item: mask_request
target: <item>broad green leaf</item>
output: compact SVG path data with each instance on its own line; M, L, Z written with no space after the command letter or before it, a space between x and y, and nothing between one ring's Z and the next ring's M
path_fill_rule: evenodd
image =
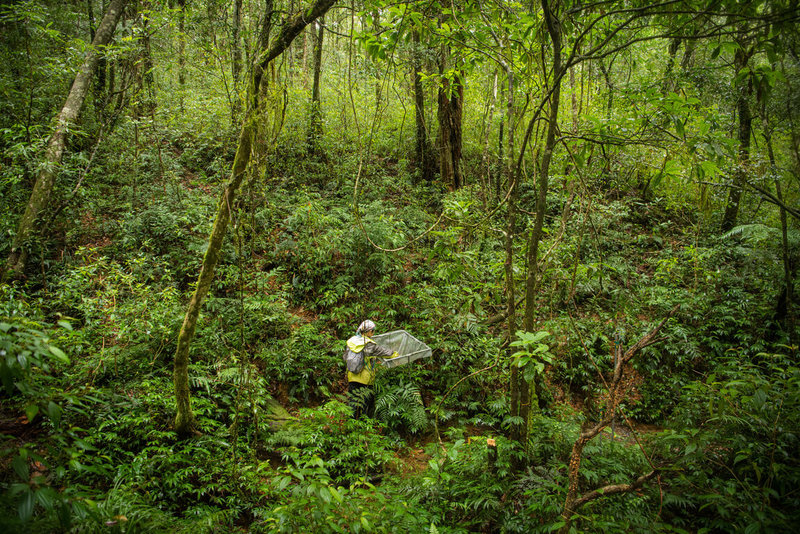
M52 345L48 345L48 349L53 356L60 361L65 364L69 364L69 359L63 351L57 347Z
M29 465L26 459L19 455L16 455L12 461L12 466L19 478L27 482L30 476L29 469Z
M48 415L54 426L57 428L59 427L62 413L62 408L58 405L52 401L49 401L47 409Z
M35 501L33 493L29 488L24 494L20 502L18 510L19 516L22 521L25 522L29 521L31 519L34 507Z
M32 422L34 418L35 418L39 411L39 406L33 403L28 405L25 407L26 416L29 422Z

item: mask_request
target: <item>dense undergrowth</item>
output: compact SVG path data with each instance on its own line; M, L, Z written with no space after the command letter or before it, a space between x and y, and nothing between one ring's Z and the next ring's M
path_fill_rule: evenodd
M727 78L698 68L665 98L649 77L664 70L659 52L631 49L648 67L629 74L624 87L606 88L618 100L587 96L583 125L599 148L555 152L546 209L535 310L536 330L507 340L505 268L506 205L487 217L504 193L482 187L490 138L476 142L482 102L466 101L465 186L456 190L419 178L406 110L389 97L368 145L354 133L344 93L344 53L334 54L323 102L339 104L325 116L324 159L308 155L304 106L288 106L283 132L249 169L191 348L189 377L197 434L180 440L174 431L173 358L177 335L205 253L219 197L233 162L238 131L230 126L231 102L213 76L212 44L202 47L217 2L208 2L209 14L196 15L197 54L185 88L164 74L151 115L129 108L111 121L97 102L87 104L60 168L54 212L31 241L26 278L0 286L0 531L5 532L551 532L560 529L574 441L609 409L605 395L616 346L630 346L678 306L656 343L632 359L623 407L613 425L584 448L578 490L629 483L653 469L658 473L639 489L586 502L571 523L576 532L792 532L800 522L800 368L797 361L798 331L781 291L784 272L777 210L742 204L741 226L719 233L723 194L712 190L696 207L692 180L732 171L734 144L725 131L733 121L714 99L730 97ZM23 2L18 12L4 4L0 23L24 22L36 40L13 34L3 58L27 48L30 80L0 64L10 116L0 116L0 258L5 259L50 130L46 126L72 74L57 61L75 22L49 15L58 3ZM378 373L375 419L353 420L346 402L342 344L364 318L374 319L380 332L403 328L433 347L433 357ZM509 385L513 364L543 364L539 391L522 444L513 439ZM522 297L537 192L530 175L520 184L513 253L517 300ZM600 144L649 113L660 130L677 129L651 146ZM371 105L374 63L362 56L358 114ZM308 99L301 74L281 63L292 105ZM786 241L791 266L800 265L797 222L790 222ZM155 57L174 67L173 50L153 36ZM487 73L473 73L466 99L476 99ZM497 443L498 460L489 463L488 439ZM129 38L114 53L127 58ZM94 152L101 122L108 130Z
M467 225L481 216L474 189L450 193L425 184L413 187L401 164L369 161L358 224L351 208L352 176L300 175L274 162L267 187L253 186L243 196L193 348L190 378L199 436L180 442L172 430L171 359L183 307L199 264L224 162L211 164L209 175L196 174L185 151L166 154L175 178L139 173L135 183L110 148L99 163L109 171L98 178L98 190L114 191L66 209L73 223L32 261L45 269L20 286L2 286L0 340L3 359L3 521L6 531L151 532L155 531L346 532L546 532L558 527L566 488L566 462L582 425L603 411L599 370L610 370L613 344L632 342L677 304L681 308L668 326L664 341L635 360L634 383L615 430L585 448L582 484L627 483L654 464L663 470L657 480L636 492L595 501L581 509L576 528L593 531L782 531L798 520L798 446L800 375L781 323L774 319L775 244L756 228L722 238L711 236L703 222L631 196L597 195L591 208L563 221L567 228L546 268L538 315L552 361L547 370L546 409L532 417L526 452L507 439L509 358L501 348L502 325L486 326L503 307L501 239L488 227ZM352 420L345 404L340 347L361 317L375 317L381 330L406 328L435 348L432 359L379 375L376 420ZM433 221L432 198L450 219L404 252L385 253L369 244L392 248L423 232ZM295 416L283 426L271 417L271 398L289 406ZM560 224L565 192L548 198L554 226ZM498 440L498 464L487 470L486 437ZM513 456L524 455L527 468L519 475L511 470Z

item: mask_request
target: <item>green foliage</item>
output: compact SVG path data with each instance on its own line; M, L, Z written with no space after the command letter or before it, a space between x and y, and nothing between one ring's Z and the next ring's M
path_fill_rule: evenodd
M576 64L562 81L561 141L554 150L535 290L536 331L507 335L504 237L510 229L517 301L528 281L528 236L534 220L543 122L529 122L553 82L546 70L552 52L541 17L526 6L374 4L353 28L360 49L344 49L347 39L325 40L321 161L306 154L308 83L296 50L272 63L263 113L284 128L259 128L252 166L231 213L232 221L192 345L189 381L200 434L179 442L172 431L171 356L238 142L245 79L232 79L230 65L237 43L250 61L257 52L259 6L245 2L239 44L231 38L232 12L222 1L189 2L183 18L176 9L153 9L120 25L65 152L50 206L31 245L26 279L0 287L0 377L3 383L0 520L6 531L155 532L543 532L558 529L566 490L568 456L581 427L597 419L616 347L627 347L677 304L681 307L659 341L632 360L630 390L621 405L629 419L671 429L637 436L662 476L639 492L598 499L579 510L573 530L615 532L785 531L799 521L796 340L792 308L782 318L777 305L784 281L780 211L746 188L735 230L715 236L730 184L737 171L737 86L753 81L753 136L747 180L771 192L779 181L786 205L797 205L793 124L797 124L797 66L786 53L796 38L787 24L769 23L783 5L721 3L740 43L723 41L691 13L668 13L621 27L619 6L554 6L564 31L563 53L596 58ZM0 121L0 257L5 258L58 110L90 37L87 4L97 24L99 3L20 1L0 7L0 86L5 112ZM434 347L433 357L378 376L375 420L354 421L343 402L342 340L367 316L382 330L405 328ZM436 136L437 91L446 79L450 98L464 80L462 169L468 185L452 192L438 180L416 184L414 96L395 76L414 53L421 61L426 133ZM622 422L585 448L579 491L631 480L651 467ZM551 406L529 420L526 453L504 438L510 419L508 343L525 378L541 384ZM517 159L526 124L536 128L522 154L516 228L504 224L508 163ZM487 469L485 438L494 435L500 451L495 473ZM789 265L798 264L797 222L788 219ZM746 69L732 73L728 63L745 46L755 51ZM678 29L697 38L670 42L652 37ZM440 73L433 67L444 48L452 54ZM426 405L442 433L440 443L431 433ZM750 18L770 25L766 34L748 28ZM515 457L531 467L513 475L509 467ZM296 416L273 413L275 398ZM585 46L608 39L608 47L588 52ZM510 94L504 68L514 69Z
M325 467L331 478L338 484L353 483L361 479L366 480L381 473L394 458L391 452L392 441L378 432L377 423L372 420L353 419L350 407L336 400L327 403L319 409L301 409L298 419L287 424L286 428L275 432L266 439L266 445L275 447L285 461L295 458L304 464L316 456L325 461Z
M323 460L315 456L304 462L292 458L293 464L280 470L280 474L273 479L272 494L279 504L274 508L256 512L256 521L252 526L253 532L284 532L288 533L301 531L333 533L356 532L404 532L425 530L430 524L427 515L414 508L414 503L396 500L379 488L363 480L357 481L346 487L334 485Z
M406 494L420 499L435 519L436 525L447 525L457 531L473 531L496 523L503 515L508 504L502 498L508 492L509 456L504 452L512 450L512 444L503 438L497 438L497 446L500 453L495 473L487 469L487 454L486 437L474 436L467 440L458 439L442 448L437 444L430 444L431 456L426 471L404 483Z
M411 383L405 383L401 381L398 385L388 385L378 384L375 405L375 416L389 428L396 430L404 430L412 434L418 433L427 429L429 422L421 397L419 388Z
M797 461L800 444L796 430L800 411L800 371L791 359L784 354L761 353L749 358L734 354L722 360L706 380L689 384L675 422L687 422L699 430L692 431L676 425L677 432L671 439L683 441L683 457L678 462L687 465L687 471L676 479L674 492L682 497L677 504L696 510L698 523L710 529L726 529L730 527L742 531L780 531L797 522L797 491L800 486Z
M531 332L517 331L516 335L519 339L511 342L511 346L523 348L512 354L513 364L522 369L525 380L530 382L537 376L543 373L546 365L552 365L555 357L550 351L550 347L546 344L541 342L544 338L548 337L550 333L546 331Z
M341 377L343 372L341 356L342 347L341 342L324 332L320 332L313 324L306 324L293 329L288 338L277 340L271 339L271 343L255 356L261 362L263 372L268 376L284 384L287 394L291 400L303 399L306 403L309 398L325 398L330 396L333 383Z
M46 332L47 327L39 322L17 317L0 317L0 379L6 394L10 396L18 392L27 397L34 396L38 391L35 374L40 373L50 374L50 363L69 364L69 359L61 349L51 343L52 339ZM69 330L73 329L68 321L59 321L59 327ZM28 415L31 420L36 414L36 410L29 410Z

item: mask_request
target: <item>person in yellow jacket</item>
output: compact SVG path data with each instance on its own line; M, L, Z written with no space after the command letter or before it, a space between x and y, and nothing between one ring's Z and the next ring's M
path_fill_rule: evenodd
M357 354L363 352L364 360L363 369L356 373L347 370L348 388L348 403L353 410L354 418L360 418L363 413L372 417L374 410L374 383L377 364L382 364L385 359L397 356L399 354L379 345L371 339L375 329L375 323L370 320L365 320L358 327L355 335L348 339L346 348Z

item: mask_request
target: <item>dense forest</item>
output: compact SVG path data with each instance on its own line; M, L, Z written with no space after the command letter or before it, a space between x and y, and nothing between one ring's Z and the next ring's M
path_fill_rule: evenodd
M800 6L797 0L511 1L473 0L5 0L0 6L0 526L2 532L618 532L795 532L800 524L800 381L797 277L800 264ZM376 367L372 413L354 417L343 352L361 321L374 320L376 334L403 329L432 348L432 355L403 365Z

